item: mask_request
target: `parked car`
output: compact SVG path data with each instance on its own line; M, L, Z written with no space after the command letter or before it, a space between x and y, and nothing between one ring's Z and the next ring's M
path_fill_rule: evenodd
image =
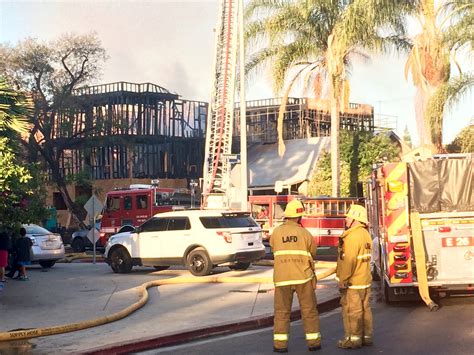
M31 263L38 263L45 268L50 268L55 264L57 260L64 258L65 252L63 242L59 234L53 233L38 225L34 224L24 224L23 226L26 230L26 236L30 238L33 244L31 251Z
M76 231L72 233L71 240L70 244L74 252L83 252L87 249L92 249L93 245L89 238L87 237L91 227L86 228L88 229L83 229ZM96 235L96 248L101 250L105 250L100 241L99 238L100 223L98 222L96 225L97 234Z
M262 230L249 213L243 212L216 211L210 210L183 210L157 214L132 231L115 234L109 239L105 252L105 259L115 273L129 273L135 265L153 266L158 270L164 270L173 265L186 265L193 275L200 276L208 275L216 265L226 265L235 270L246 270L252 262L265 257L265 247L262 242Z

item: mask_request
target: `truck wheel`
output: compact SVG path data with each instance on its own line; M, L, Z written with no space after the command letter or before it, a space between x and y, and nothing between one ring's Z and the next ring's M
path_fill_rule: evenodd
M199 248L191 251L188 256L187 261L188 259L188 268L191 273L196 276L204 276L208 275L211 271L213 266L209 257L203 248Z
M232 270L243 271L247 270L250 266L250 263L242 262L238 262L235 264L228 267Z
M152 266L154 267L156 271L161 271L166 270L170 268L170 266L160 266L154 265L156 266Z
M44 268L50 268L55 265L56 261L57 260L41 260L43 261L39 261L40 266Z
M131 258L127 250L121 247L111 250L110 257L110 265L112 269L115 273L129 273L132 269L132 263Z
M76 237L72 242L71 246L72 246L73 251L78 253L80 252L84 252L85 250L85 245L84 240L80 237Z

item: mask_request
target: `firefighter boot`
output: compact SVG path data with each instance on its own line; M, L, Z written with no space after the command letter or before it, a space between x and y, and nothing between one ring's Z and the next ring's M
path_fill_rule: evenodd
M337 345L339 348L348 349L357 349L362 347L362 341L360 337L354 336L350 336L352 337L345 337L345 338L338 341Z
M362 340L362 344L365 346L372 346L373 344L373 340L371 336L364 336Z

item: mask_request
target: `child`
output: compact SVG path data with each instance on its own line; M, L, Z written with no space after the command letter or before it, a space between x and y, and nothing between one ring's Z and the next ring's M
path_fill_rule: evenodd
M33 244L30 238L26 237L26 229L22 227L20 230L20 236L16 243L17 262L19 266L20 272L19 280L24 281L28 281L28 278L26 274L26 266L31 265L30 256L30 250Z
M8 264L8 248L9 240L8 235L5 231L0 231L0 293L2 292L5 286L5 268Z

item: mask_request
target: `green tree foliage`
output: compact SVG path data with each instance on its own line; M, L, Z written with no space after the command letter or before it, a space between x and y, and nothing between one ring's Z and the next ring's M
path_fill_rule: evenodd
M27 165L22 163L19 158L19 146L11 143L19 138L19 132L27 132L26 116L30 111L30 102L23 93L14 90L0 77L0 225L12 227L18 223L37 222L47 217L47 211L44 206L45 192L43 186L43 180L38 169L33 165Z
M413 148L412 140L410 134L408 130L408 128L406 125L403 136L403 140L406 145L411 148Z
M474 125L471 125L464 128L456 137L451 144L446 147L448 153L474 153Z
M398 147L383 132L375 135L369 132L341 131L340 141L341 155L341 196L348 197L357 195L358 182L365 183L369 178L372 170L373 164L384 160L391 161L396 161L399 153ZM331 195L331 181L330 154L324 153L318 162L313 173L308 190L309 195L314 196Z
M285 89L278 119L279 143L279 153L283 156L284 146L282 130L284 113L287 99L295 83L302 81L306 89L317 99L322 99L330 103L326 108L331 114L331 144L332 196L339 196L339 180L339 130L340 122L339 115L349 103L349 80L351 64L355 57L368 58L365 51L378 52L385 52L391 49L408 49L408 44L404 39L406 14L414 9L413 1L391 0L278 0L251 0L246 9L247 26L246 37L255 48L246 65L246 71L255 70L265 64L271 64L273 85L276 92Z
M0 46L0 74L7 76L10 81L20 88L32 94L34 105L33 114L28 118L31 126L28 137L24 139L24 144L29 147L30 161L36 161L38 154L46 167L51 173L52 179L60 192L67 207L81 224L86 212L72 200L69 194L64 174L59 163L61 159L63 152L74 147L75 138L84 136L91 132L84 130L72 133L73 122L64 121L59 128L56 121L58 113L63 112L71 107L71 99L73 90L79 86L87 84L99 77L102 66L107 57L96 34L79 35L69 34L49 42L42 42L30 38L20 42L15 47L5 46ZM64 115L70 120L74 120L74 115Z

